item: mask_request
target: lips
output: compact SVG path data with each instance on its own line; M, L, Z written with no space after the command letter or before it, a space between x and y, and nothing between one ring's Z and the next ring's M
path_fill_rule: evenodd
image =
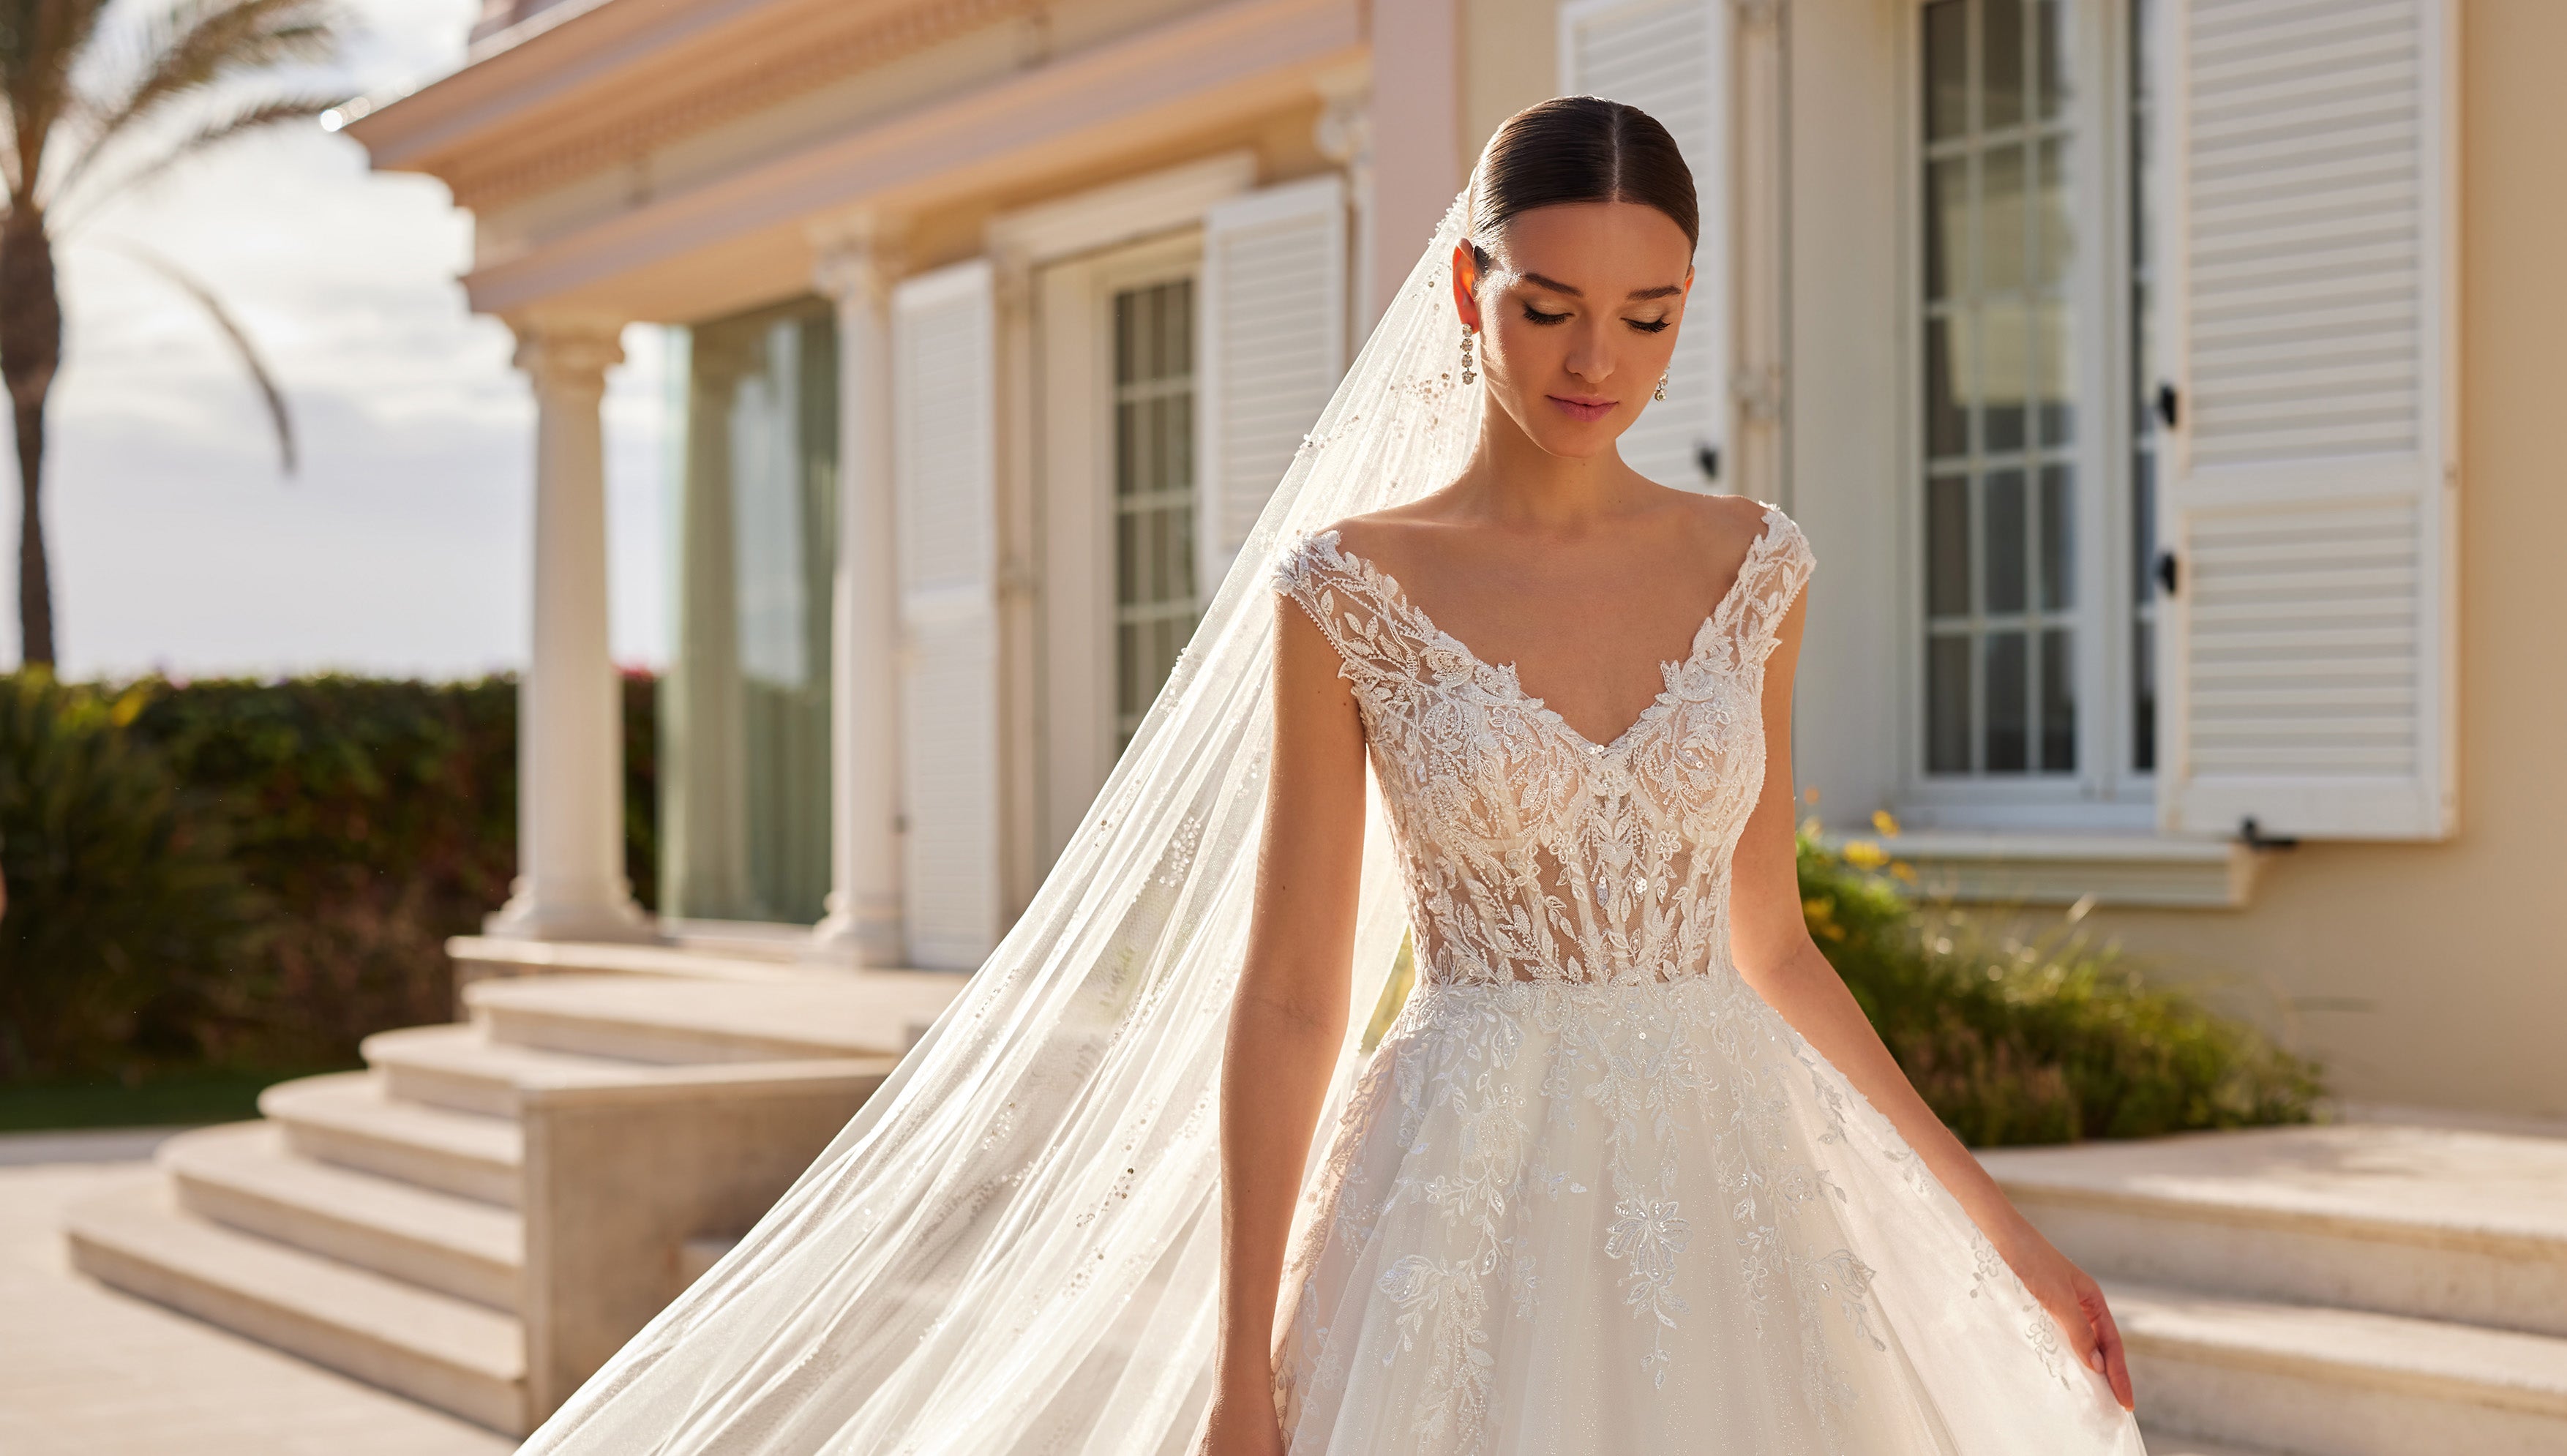
M1583 422L1598 421L1610 415L1619 401L1608 399L1586 399L1549 395L1547 399L1573 419Z

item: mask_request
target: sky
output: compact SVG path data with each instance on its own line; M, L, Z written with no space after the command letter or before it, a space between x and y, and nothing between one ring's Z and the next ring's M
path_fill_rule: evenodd
M67 321L66 366L52 396L46 517L61 671L68 677L281 675L326 670L445 678L515 667L525 659L530 589L532 403L503 324L469 314L457 278L469 265L470 221L431 177L372 172L355 141L302 124L235 142L93 215L58 243ZM619 663L660 665L666 657L660 331L632 327L606 401L613 650ZM352 0L360 28L338 66L353 94L429 80L456 67L478 0ZM260 347L289 399L302 446L301 470L286 477L252 383L201 310L168 282L115 249L138 242L170 257L212 287ZM0 665L18 659L14 549L4 549ZM0 494L13 542L15 491Z

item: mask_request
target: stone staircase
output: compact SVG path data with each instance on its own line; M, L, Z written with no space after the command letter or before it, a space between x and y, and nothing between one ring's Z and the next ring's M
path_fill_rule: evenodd
M509 1434L524 1434L747 1228L834 1134L958 991L965 978L939 973L738 968L715 978L672 974L556 975L478 981L463 990L468 1022L386 1031L363 1043L367 1070L280 1083L260 1098L261 1121L187 1131L162 1144L155 1173L74 1208L66 1227L74 1265L98 1280Z
M2347 1124L1986 1153L1981 1159L2044 1233L2104 1284L2128 1343L2150 1451L2224 1449L2183 1445L2187 1439L2292 1456L2399 1456L2465 1451L2474 1456L2556 1456L2567 1451L2567 1139L2380 1123Z

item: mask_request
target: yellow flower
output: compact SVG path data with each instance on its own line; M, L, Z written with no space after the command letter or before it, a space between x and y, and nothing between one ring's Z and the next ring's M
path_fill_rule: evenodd
M1916 872L1911 865L1903 861L1893 861L1888 867L1892 876L1908 884L1915 884L1918 878Z
M1877 869L1887 862L1887 857L1876 842L1868 840L1854 840L1847 843L1843 851L1843 857L1849 863L1860 869L1869 870Z
M1883 809L1875 809L1870 817L1875 830L1884 836L1896 836L1900 831L1898 823L1890 813Z

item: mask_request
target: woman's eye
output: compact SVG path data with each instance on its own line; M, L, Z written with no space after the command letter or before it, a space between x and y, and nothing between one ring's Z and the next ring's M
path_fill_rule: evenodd
M1671 321L1664 318L1652 321L1625 320L1634 328L1644 333L1653 334L1662 331L1668 327Z
M1552 325L1566 322L1570 316L1567 313L1547 313L1528 305L1523 312L1527 321L1539 325Z

